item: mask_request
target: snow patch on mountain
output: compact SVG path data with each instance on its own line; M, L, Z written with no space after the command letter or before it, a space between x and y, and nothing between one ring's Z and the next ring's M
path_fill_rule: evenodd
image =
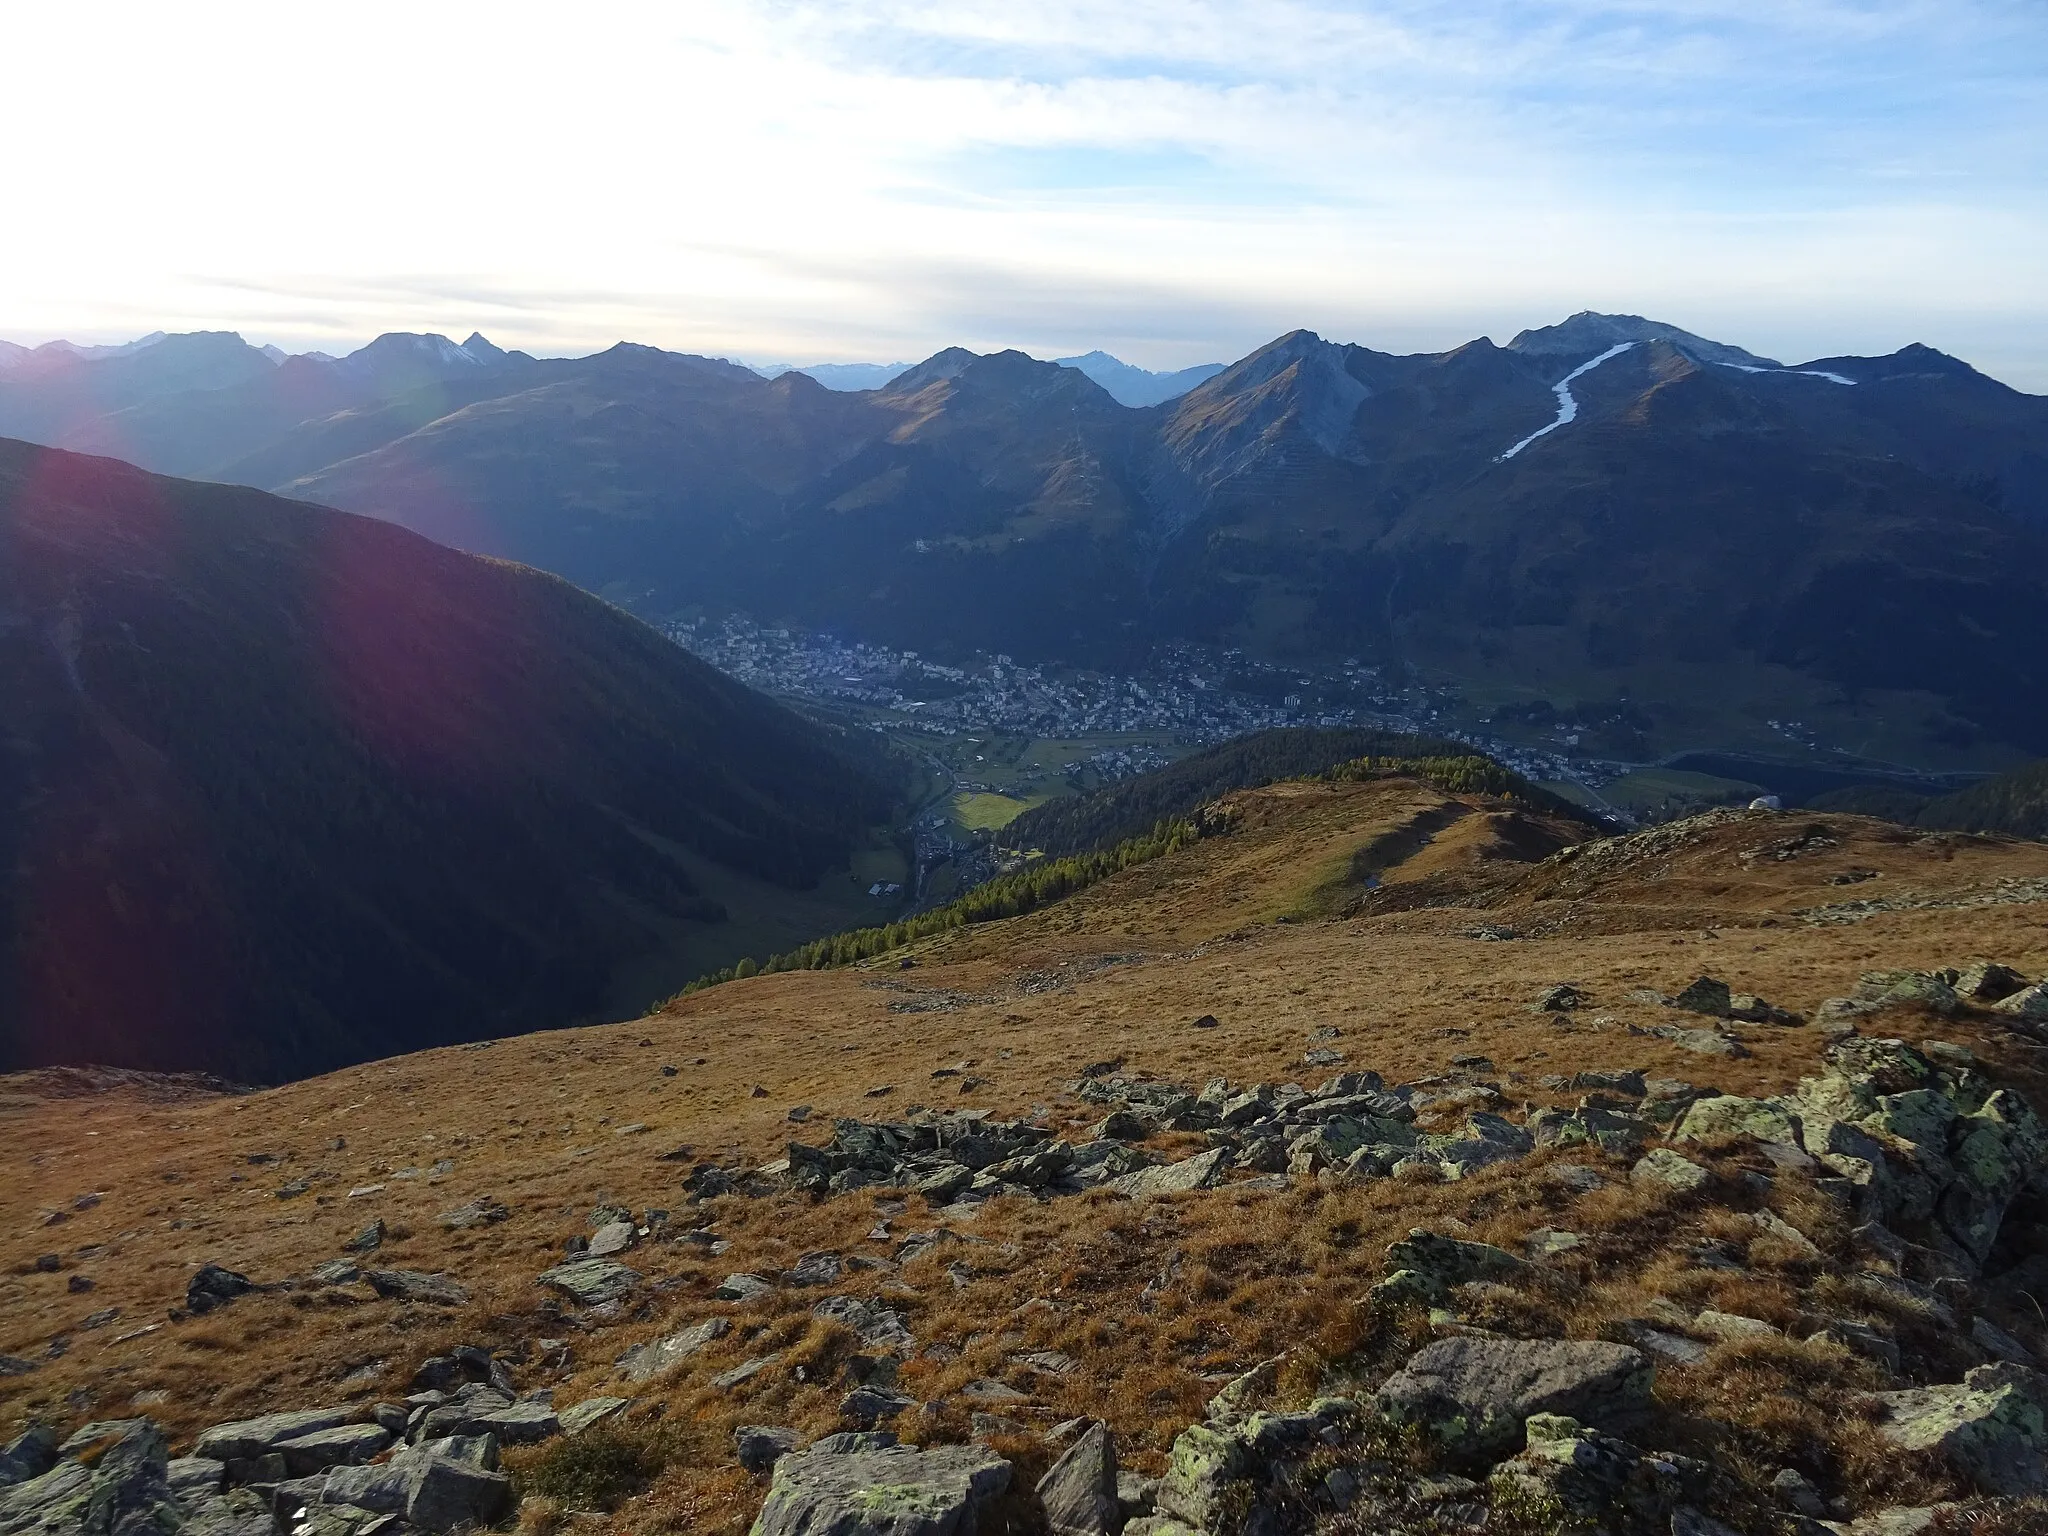
M1553 421L1533 432L1498 456L1495 462L1504 462L1514 457L1536 440L1575 420L1579 408L1570 388L1574 381L1613 358L1634 348L1639 343L1624 340L1573 369L1552 389L1558 401L1558 415Z
M1787 374L1820 377L1841 385L1854 386L1857 381L1838 373L1815 369L1798 369L1745 365L1737 363L1725 363L1721 365L1751 374Z

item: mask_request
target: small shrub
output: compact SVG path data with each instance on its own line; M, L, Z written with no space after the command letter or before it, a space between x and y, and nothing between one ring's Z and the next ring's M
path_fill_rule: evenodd
M522 1498L545 1499L565 1511L610 1511L649 1484L667 1462L662 1448L653 1436L629 1427L601 1424L553 1442L512 1469L515 1487Z

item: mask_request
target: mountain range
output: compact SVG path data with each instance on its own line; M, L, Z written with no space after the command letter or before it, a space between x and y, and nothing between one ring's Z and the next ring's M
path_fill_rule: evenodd
M448 545L536 564L646 614L728 608L941 653L978 649L1073 663L1117 665L1172 639L1289 659L1356 657L1495 711L1602 708L1629 719L1636 754L1721 744L1783 718L1901 763L2000 766L2048 744L2048 406L1928 347L1786 365L1649 319L1586 313L1497 345L1483 338L1443 353L1399 356L1294 331L1160 405L1127 407L1079 367L949 348L866 392L625 344L584 359L538 360L472 339L388 335L347 359L273 359L227 335L174 336L120 357L53 357L0 373L0 431L128 458L154 469L252 484L402 523Z
M0 1072L57 1062L213 1072L242 1081L278 1080L398 1051L635 1012L697 973L763 942L739 910L765 890L802 938L846 921L802 912L805 899L893 809L895 769L869 745L798 717L712 670L639 622L554 576L449 550L393 525L243 489L162 478L117 462L0 440Z
M1055 359L1056 365L1075 369L1091 378L1121 404L1134 407L1159 404L1176 397L1222 371L1226 364L1204 364L1173 371L1153 372L1128 363L1097 349L1086 354ZM771 379L790 372L800 372L833 390L860 391L884 388L915 365L907 362L883 364L859 363L824 364L801 367L774 364L754 370Z

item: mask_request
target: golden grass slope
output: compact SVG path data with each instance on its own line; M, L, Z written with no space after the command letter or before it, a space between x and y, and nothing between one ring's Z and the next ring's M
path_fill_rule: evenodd
M764 1163L835 1115L900 1117L913 1105L964 1104L1078 1130L1101 1115L1068 1091L1083 1065L1109 1058L1176 1081L1320 1079L1300 1062L1312 1031L1335 1028L1348 1065L1409 1082L1483 1053L1512 1099L1570 1102L1539 1079L1594 1068L1640 1068L1737 1092L1776 1092L1817 1064L1812 1028L1745 1028L1748 1059L1707 1058L1629 1030L1675 1018L1631 991L1676 991L1703 971L1808 1014L1870 967L1932 967L1986 954L2037 976L2048 971L2048 901L2008 899L2048 876L2048 846L1908 830L1866 820L1734 813L1529 863L1555 839L1513 807L1386 780L1358 785L1282 784L1232 797L1233 829L1032 915L948 934L860 969L762 976L695 995L649 1019L401 1057L254 1094L79 1089L75 1078L0 1079L0 1349L37 1367L0 1383L0 1435L18 1419L154 1416L178 1434L259 1411L400 1397L418 1360L462 1340L524 1355L521 1386L555 1385L558 1405L606 1391L638 1397L626 1423L664 1470L617 1517L631 1531L743 1530L765 1486L732 1466L730 1430L740 1422L834 1428L852 1336L808 1312L824 1291L787 1289L746 1307L707 1299L727 1272L778 1273L815 1249L883 1258L933 1218L867 1190L817 1203L790 1193L687 1207L681 1181L696 1158ZM1584 1196L1545 1176L1549 1152L1450 1184L1214 1192L1136 1205L1101 1193L1048 1202L999 1199L933 1254L828 1288L888 1298L919 1340L899 1385L936 1409L919 1436L971 1432L970 1381L998 1379L1023 1395L1000 1414L1028 1428L1084 1411L1112 1422L1129 1463L1150 1468L1224 1377L1289 1348L1299 1377L1316 1361L1388 1359L1411 1339L1379 1333L1358 1306L1388 1242L1420 1223L1513 1246L1541 1226L1587 1233L1557 1286L1504 1306L1521 1332L1583 1337L1661 1297L1789 1322L1814 1274L1737 1218L1770 1198L1836 1261L1848 1252L1843 1220L1797 1195L1743 1193L1739 1150L1716 1158L1724 1198L1708 1207L1630 1187L1624 1165L1578 1149L1611 1183ZM1710 1452L1742 1468L1797 1464L1859 1504L1936 1496L1949 1486L1932 1466L1880 1452L1852 1406L1868 1365L1787 1341L1718 1347L1706 1367L1664 1370L1660 1392L1680 1438L1720 1419ZM373 1299L359 1287L276 1289L197 1320L168 1321L197 1265L217 1261L266 1283L304 1276L374 1217L392 1231L375 1264L450 1273L475 1296L457 1312ZM624 1256L651 1284L618 1318L566 1312L534 1283L601 1203L670 1210L731 1247L651 1242ZM2037 1055L1985 1019L1903 1018L1885 1024L1958 1042L2048 1104ZM719 1312L734 1330L662 1379L628 1388L612 1366L620 1352ZM1747 1244L1745 1273L1704 1271L1683 1255L1707 1237ZM1873 896L1926 903L1846 921L1811 921L1797 912ZM488 1195L511 1209L501 1225L446 1231L439 1214ZM1592 997L1570 1017L1530 1012L1535 993L1566 980ZM1413 843L1372 890L1351 882L1360 852ZM709 1385L716 1372L779 1349L779 1361L731 1392ZM996 1427L1001 1445L1030 1465L1045 1447ZM1045 1350L1072 1357L1071 1372L1041 1370L1021 1358ZM567 1343L566 1369L544 1365L541 1339ZM1524 935L1508 942L1470 936L1486 924Z

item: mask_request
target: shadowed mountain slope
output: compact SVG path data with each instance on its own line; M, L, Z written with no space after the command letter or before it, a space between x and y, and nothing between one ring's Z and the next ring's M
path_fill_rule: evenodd
M440 548L400 528L246 490L159 478L118 463L0 441L0 904L0 1065L85 1061L273 1080L406 1049L563 1023L615 1009L615 971L715 927L723 912L708 871L802 889L845 860L855 839L887 815L893 790L885 763L717 674L636 621L549 575Z

